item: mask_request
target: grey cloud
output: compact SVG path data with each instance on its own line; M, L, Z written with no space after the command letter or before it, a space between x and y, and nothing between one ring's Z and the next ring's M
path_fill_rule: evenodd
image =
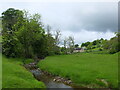
M117 20L119 19L117 17L118 13L117 8L117 3L109 2L103 2L97 3L93 2L87 3L86 2L82 3L83 2L77 3L72 3L66 2L64 3L6 3L4 8L8 6L11 7L11 6L14 7L22 9L26 9L33 13L40 13L42 15L42 19L44 23L44 24L48 24L52 26L53 29L59 28L64 31L65 30L69 30L73 32L78 32L82 30L83 29L90 31L106 32L107 30L111 30L109 31L114 32L118 30Z
M117 3L109 2L98 2L100 3L93 2L85 3L87 2L73 3L66 2L64 3L9 3L5 5L8 6L13 6L17 8L26 9L34 13L36 12L41 14L43 19L43 23L51 25L54 29L59 28L62 30L69 30L73 32L78 32L83 29L90 31L94 31L105 32L109 29L110 31L114 32L118 30L117 20L118 18Z
M42 7L38 9L41 9L40 12L42 14L44 22L49 24L53 27L55 28L59 27L62 30L69 30L73 32L78 32L83 29L90 31L107 32L105 31L110 30L112 32L116 32L118 29L118 21L117 23L118 18L117 3L105 2L101 3L97 3L93 2L94 3L50 3L46 5L46 4Z
M107 32L105 31L109 30L113 32L119 31L118 30L118 22L117 20L118 18L117 3L116 4L114 3L89 3L90 5L88 6L84 5L84 7L80 7L80 5L76 11L78 12L76 12L73 11L74 14L75 12L74 17L73 21L76 21L72 23L71 24L68 28L70 29L68 30L75 31L79 31L81 29L90 30L88 31L92 31ZM91 6L93 10L89 11L89 8L91 8ZM87 10L85 11L87 13L82 13L82 11L84 12L83 10ZM88 9L84 9L86 6Z

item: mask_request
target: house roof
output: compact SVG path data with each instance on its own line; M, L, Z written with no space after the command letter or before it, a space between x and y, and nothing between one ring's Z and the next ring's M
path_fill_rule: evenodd
M75 50L81 50L83 48L75 48Z

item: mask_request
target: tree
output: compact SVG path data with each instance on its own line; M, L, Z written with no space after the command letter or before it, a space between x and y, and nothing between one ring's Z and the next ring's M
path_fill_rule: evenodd
M108 51L108 52L112 54L120 51L120 44L119 40L120 42L119 37L120 34L118 33L116 33L116 36L107 41L106 42L103 46L104 49Z
M64 43L64 53L67 54L67 38L65 38Z
M81 47L86 47L91 43L89 42L84 42L86 43L82 43Z
M45 30L43 29L43 25L40 18L42 17L38 14L31 15L27 12L25 11L21 11L13 9L10 8L2 14L3 26L4 27L2 32L3 34L3 53L7 56L12 57L16 57L33 58L35 57L40 58L44 58L46 55L47 49L46 51L47 43L47 36L45 34ZM9 22L12 20L13 20L13 22Z
M60 30L56 30L55 33L56 31L55 36L55 42L56 46L58 46L60 42L60 38L61 34Z
M54 55L55 53L56 51L57 53L56 47L57 49L55 38L54 39L51 33L51 28L48 24L47 26L47 31L46 29L47 33L46 37L47 47L46 45L47 51L47 55Z
M69 36L68 41L68 46L70 53L73 53L74 47L74 37Z
M1 36L2 26L2 18L0 16L0 34Z
M90 43L87 47L87 49L91 51L92 47L92 43Z
M45 41L46 43L45 38L45 33L41 23L40 18L41 18L39 14L34 14L33 16L29 16L27 12L25 12L25 20L22 21L24 22L21 21L16 24L15 27L19 25L20 22L21 24L22 25L18 28L18 32L16 32L17 38L18 38L23 49L20 51L22 51L24 55L23 57L28 58L35 58L33 57L43 58L45 53L45 48L46 44Z
M2 23L3 29L2 33L3 35L6 34L12 34L14 31L12 27L13 27L15 23L22 19L23 19L23 11L19 10L16 9L16 10L13 8L9 8L9 9L2 13Z
M47 33L48 37L53 35L51 33L51 28L48 24L47 26Z
M94 45L98 44L97 43L97 40L95 40L91 43Z
M2 40L3 38L2 47L2 52L7 56L16 57L17 53L15 49L15 46L16 48L18 44L18 40L15 35L15 30L16 30L18 29L13 29L13 27L18 21L23 20L23 12L21 10L17 10L16 8L16 10L12 8L7 9L5 12L2 13L2 28L3 26L2 35Z
M78 48L80 46L77 44L75 44L75 48Z

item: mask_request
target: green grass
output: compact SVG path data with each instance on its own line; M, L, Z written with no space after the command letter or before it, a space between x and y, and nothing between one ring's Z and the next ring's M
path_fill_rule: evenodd
M47 57L45 60L41 61L38 65L41 69L49 72L55 75L57 75L71 79L72 81L78 85L85 86L90 86L98 88L99 87L108 87L117 88L118 86L118 54L111 54L113 55L107 54L102 54L84 53L78 53L76 54L69 55L51 56ZM109 85L104 84L104 82L98 81L103 79L108 82Z
M32 59L27 59L23 62L26 64L29 64L30 63L35 61Z
M2 42L2 36L0 36L0 42Z
M22 59L16 59L18 58L12 59L14 58L9 58L9 59L4 56L2 58L2 68L3 66L2 75L3 73L2 78L2 87L5 88L44 88L45 86L42 82L38 81L33 77L32 73L31 73L25 69L22 65L23 64L21 60Z
M109 54L109 52L105 50L103 51L93 51L89 53L98 54Z
M2 54L0 52L0 89L2 89Z

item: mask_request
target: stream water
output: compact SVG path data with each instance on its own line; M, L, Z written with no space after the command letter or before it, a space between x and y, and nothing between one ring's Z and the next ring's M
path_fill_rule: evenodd
M38 68L37 67L35 63L29 63L31 64L26 64L25 67L26 68L31 72L32 72L32 73L37 80L40 81L44 82L44 84L45 84L47 88L69 88L70 90L74 90L78 88L81 88L79 87L67 85L66 84L62 82L58 82L54 81L54 77L50 75L48 75L44 73ZM83 89L86 90L91 90L89 89Z
M50 76L47 75L42 73L41 70L36 70L38 69L34 70L30 70L33 74L36 79L40 81L44 82L44 84L45 84L47 88L71 88L72 90L72 87L64 84L65 83L59 82L57 82L53 81L54 77Z

